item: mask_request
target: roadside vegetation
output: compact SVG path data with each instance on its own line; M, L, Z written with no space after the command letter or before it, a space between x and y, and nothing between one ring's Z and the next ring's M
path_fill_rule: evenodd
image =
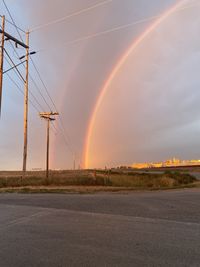
M31 172L27 173L27 177L22 179L21 174L19 173L11 173L6 173L6 175L0 175L0 191L12 191L20 189L25 192L37 190L44 192L53 191L57 192L62 191L70 192L70 188L76 191L75 186L80 192L82 187L83 191L94 189L93 191L101 191L138 190L151 190L166 189L190 187L195 187L197 182L196 178L189 174L176 172L167 171L163 173L148 173L146 172L142 173L132 172L110 171L87 171L55 171L50 173L50 177L47 179L44 172L36 173L38 172Z

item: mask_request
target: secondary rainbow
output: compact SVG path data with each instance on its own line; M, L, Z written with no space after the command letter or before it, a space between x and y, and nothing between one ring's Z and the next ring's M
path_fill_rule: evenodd
M98 97L91 116L88 128L86 138L84 152L84 166L85 168L89 168L89 157L90 141L92 134L93 129L95 122L97 113L100 106L107 91L109 86L131 53L143 42L146 37L150 34L165 20L171 15L186 2L188 1L186 0L182 0L177 3L163 14L163 15L147 28L133 43L126 51L122 56L113 69L100 92L99 96Z

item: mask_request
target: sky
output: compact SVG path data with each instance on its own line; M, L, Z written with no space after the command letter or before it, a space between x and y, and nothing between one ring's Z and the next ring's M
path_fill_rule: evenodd
M200 158L199 147L199 136L200 132L199 117L200 55L199 51L200 43L199 31L200 21L199 15L200 1L189 0L184 4L192 7L174 12L155 28L128 57L110 83L97 110L88 146L88 168L100 168L131 164L137 162L165 160L174 156L183 159ZM60 114L61 122L58 118L55 124L56 131L52 126L50 147L51 151L51 169L65 169L73 167L73 160L75 156L77 166L84 167L85 146L88 134L88 129L97 100L107 79L121 57L134 42L145 30L149 28L153 21L149 21L128 27L112 32L84 40L74 41L91 35L153 16L161 15L180 1L168 0L114 0L107 3L58 23L30 32L30 43L31 51L37 51L33 59ZM23 96L7 76L4 76L2 116L0 123L0 169L21 169L22 165L23 139ZM78 11L98 4L102 0L79 0L73 1L55 0L17 0L7 0L6 2L18 26L30 30ZM28 169L45 167L46 132L46 123L39 118L38 112L30 105L29 114ZM30 79L30 91L36 97L38 103L30 96L37 109L44 111L55 110L48 96L31 63L30 64L30 73L42 93L43 99ZM23 84L12 70L10 75L23 91ZM17 59L8 42L5 46L16 63ZM1 0L0 9L2 14L9 18ZM14 28L6 24L7 30L17 37ZM23 55L24 51L18 47L18 54ZM24 69L19 67L23 74Z

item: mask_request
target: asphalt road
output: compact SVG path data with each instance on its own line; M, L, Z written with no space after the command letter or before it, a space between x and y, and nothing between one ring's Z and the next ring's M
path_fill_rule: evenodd
M80 266L170 266L200 266L200 189L189 189L181 191L148 192L140 193L117 194L74 195L40 194L29 195L21 194L0 194L0 267L42 266L47 267Z

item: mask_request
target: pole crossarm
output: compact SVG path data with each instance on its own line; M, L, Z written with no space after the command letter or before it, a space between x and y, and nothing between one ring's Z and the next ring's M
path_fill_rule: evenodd
M56 119L50 116L55 116L60 114L57 112L40 112L39 115L41 118L46 119L52 121L53 121L55 120Z
M0 34L4 33L4 35L6 38L6 40L12 40L12 41L26 49L30 48L29 47L29 46L25 44L21 41L14 37L9 34L1 29L0 30Z
M42 116L47 116L45 117L49 116L53 116L58 115L60 114L57 112L40 112L39 115Z

